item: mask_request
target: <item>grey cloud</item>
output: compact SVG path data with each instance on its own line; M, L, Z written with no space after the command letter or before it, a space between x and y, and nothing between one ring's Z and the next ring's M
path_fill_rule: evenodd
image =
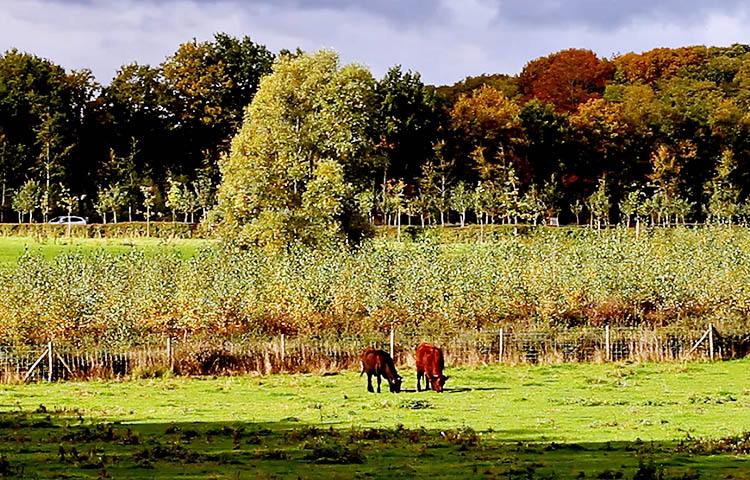
M698 22L702 22L707 14L715 13L734 14L737 10L746 7L746 2L739 0L723 0L719 3L702 0L556 0L497 0L503 21L509 24L530 27L555 26L555 27L578 26L603 31L622 28L635 22L662 23L681 25L692 25Z
M151 0L1 0L0 19L0 52L13 47L44 56L67 68L91 67L100 82L107 83L119 66L134 61L155 65L174 52L179 44L194 38L208 40L218 31L237 36L247 35L274 51L299 47L311 51L325 46L339 51L344 62L355 61L369 65L376 77L382 76L389 67L396 64L420 73L426 83L449 84L471 75L486 73L518 73L527 61L570 47L588 48L605 57L617 52L640 51L662 46L721 45L748 41L746 34L750 21L742 1L728 0L717 6L694 0L610 1L568 0Z

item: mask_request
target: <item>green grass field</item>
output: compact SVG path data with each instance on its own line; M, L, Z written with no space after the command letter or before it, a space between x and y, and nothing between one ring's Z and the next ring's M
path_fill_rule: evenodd
M353 371L331 376L279 375L265 377L175 378L106 382L13 385L0 387L0 476L31 478L360 478L429 477L549 479L568 478L679 479L750 478L750 386L747 382L750 359L711 364L574 364L543 366L496 366L450 369L446 393L414 392L414 371L402 366L406 391L399 394L365 392L366 380Z
M215 241L200 239L181 239L169 240L154 238L139 238L135 239L119 238L104 238L100 239L78 238L63 239L59 238L48 238L42 241L29 237L1 237L0 242L0 267L13 265L26 251L34 253L41 253L45 258L50 259L64 252L79 251L85 252L103 249L114 254L124 253L135 248L150 252L154 252L172 249L179 251L183 257L188 257L194 254L196 250Z

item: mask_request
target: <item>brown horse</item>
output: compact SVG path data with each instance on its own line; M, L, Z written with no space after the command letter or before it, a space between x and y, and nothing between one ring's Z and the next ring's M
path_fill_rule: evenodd
M437 392L442 392L446 381L450 377L443 375L444 362L442 350L429 343L422 343L416 349L417 387L417 391L421 391L421 378L425 377L425 386L427 390L432 389Z
M402 378L398 375L393 361L389 354L381 350L370 348L366 348L361 355L362 371L360 375L367 373L368 379L368 383L367 388L369 392L374 392L371 379L374 374L377 378L377 392L380 393L381 377L385 377L389 384L390 391L393 393L399 393L401 389Z

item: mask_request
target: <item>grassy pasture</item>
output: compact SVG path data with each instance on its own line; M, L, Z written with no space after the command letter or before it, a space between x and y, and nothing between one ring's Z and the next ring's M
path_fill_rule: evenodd
M750 437L720 443L699 443L695 439L725 439L750 431L750 385L746 382L750 359L720 363L658 364L572 364L541 366L496 366L450 369L446 393L414 392L414 371L402 366L407 391L400 394L367 394L364 379L352 371L330 376L278 375L264 377L168 378L105 382L16 385L0 386L0 476L35 478L389 478L400 476L430 477L551 479L556 478L694 479L750 478Z
M192 256L197 249L210 244L215 241L202 239L180 239L168 240L156 238L103 238L99 239L89 238L47 238L41 241L31 237L0 237L0 267L13 266L25 252L40 253L47 259L51 259L63 253L74 251L87 252L98 250L104 250L113 254L121 254L137 249L152 253L168 250L176 250L184 257Z

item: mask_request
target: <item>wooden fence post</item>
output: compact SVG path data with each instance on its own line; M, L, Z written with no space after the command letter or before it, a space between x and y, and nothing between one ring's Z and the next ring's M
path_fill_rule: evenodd
M612 360L611 359L611 352L610 333L610 329L609 325L605 325L605 359L608 361Z
M504 340L504 333L502 328L500 328L499 333L499 354L498 359L499 363L502 363L503 358Z
M50 340L48 343L48 381L50 382L52 381L53 373L53 360L52 343Z
M174 371L173 370L173 353L172 349L171 336L168 336L166 345L167 349L167 358L170 372Z
M712 362L714 359L714 342L713 331L713 327L712 323L709 323L708 337L709 339L709 348L710 358Z
M390 355L392 359L394 355L394 334L395 328L396 327L392 326L390 332Z

